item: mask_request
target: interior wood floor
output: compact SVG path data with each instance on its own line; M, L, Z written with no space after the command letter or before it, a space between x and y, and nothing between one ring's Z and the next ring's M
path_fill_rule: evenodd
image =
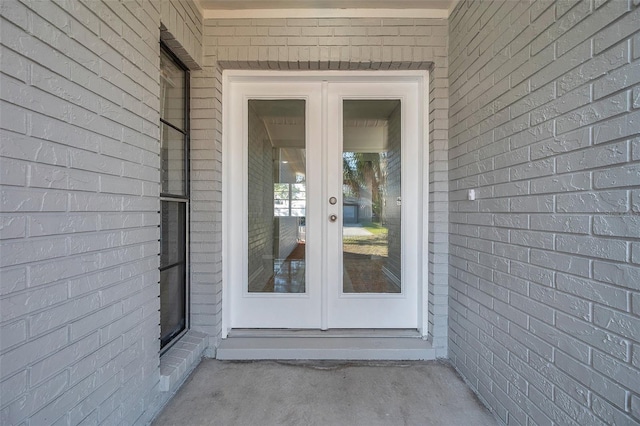
M401 291L400 287L390 279L383 269L387 258L378 254L363 254L361 250L349 250L350 245L345 245L343 260L344 271L343 276L343 292L348 293L397 293ZM305 291L305 243L300 243L278 267L261 292L288 293L301 293Z

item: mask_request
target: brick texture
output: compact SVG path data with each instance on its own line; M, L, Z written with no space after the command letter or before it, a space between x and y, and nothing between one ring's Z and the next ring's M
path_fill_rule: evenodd
M640 416L637 406L640 388L638 300L640 269L634 252L638 246L638 211L632 198L639 185L637 139L640 129L636 98L639 81L637 49L640 17L639 3L623 0L595 1L480 2L465 0L456 7L450 18L449 61L449 123L450 233L449 356L456 367L504 424L639 424ZM468 189L476 189L477 201L467 201Z
M447 152L448 144L448 98L447 21L443 19L366 19L362 18L344 19L210 19L204 21L204 66L215 68L219 85L221 71L225 69L348 70L430 69L430 92L428 96L430 113L429 134L424 136L429 142L429 233L428 237L429 269L423 278L428 284L429 301L427 318L429 335L438 357L447 357L447 303L448 281L447 261L448 247L447 243L448 223L447 201L449 196ZM222 93L216 92L215 103L219 105ZM216 147L221 143L220 134L216 134ZM220 118L217 116L216 127L221 128Z
M7 0L0 2L0 112L0 393L0 424L147 424L171 393L160 391L158 254L159 248L159 38L191 69L190 327L209 336L208 355L213 355L221 334L221 85L223 69L336 70L429 69L429 207L428 330L438 357L448 357L497 416L506 424L635 424L639 422L640 338L640 220L640 77L640 9L638 0L461 1L448 19L239 19L203 21L197 6L191 1ZM477 201L467 201L467 190L476 189Z
M191 1L169 0L164 0L159 2L161 17L161 38L172 50L174 54L178 55L184 64L191 70L197 70L201 69L203 51L202 46L203 34L202 15L195 3Z
M170 394L159 392L159 165L159 45L161 25L184 61L197 70L202 57L202 22L197 8L190 2L155 2L79 0L58 2L9 0L0 2L1 22L0 86L1 90L0 169L1 198L0 229L2 259L0 267L0 424L130 424L147 422ZM201 121L216 114L212 90L206 103L194 98L194 167L196 171L193 210L215 211L214 198L197 181L214 181L216 176L197 176L201 170L215 170L216 152L210 134L203 135ZM197 275L205 262L212 271L216 254L214 237L211 249L197 246L193 251L195 294L214 294L208 299L198 297L199 303L216 304L214 278ZM203 71L194 72L194 84L213 88L213 79ZM200 207L208 195L212 199L205 210ZM216 236L212 224L205 230Z

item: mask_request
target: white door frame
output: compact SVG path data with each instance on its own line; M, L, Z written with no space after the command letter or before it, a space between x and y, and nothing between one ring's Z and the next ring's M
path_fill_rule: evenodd
M231 141L230 130L233 122L232 111L235 102L240 101L229 96L232 84L236 82L256 82L260 81L298 83L300 82L321 81L363 83L412 81L418 83L419 90L418 97L420 123L418 133L420 137L418 153L421 171L416 182L416 193L422 195L417 210L419 219L416 231L417 241L417 269L415 273L418 283L416 304L417 320L417 328L424 337L428 334L428 203L429 156L428 141L429 133L428 100L429 92L427 71L263 71L226 70L223 73L223 84L222 121L223 125L222 168L222 308L222 338L226 338L233 324L232 315L233 284L238 285L241 281L238 276L238 260L229 255L235 244L232 238L233 215L237 215L237 201L233 198L238 191L237 180L244 171L231 161ZM323 294L323 307L326 301Z

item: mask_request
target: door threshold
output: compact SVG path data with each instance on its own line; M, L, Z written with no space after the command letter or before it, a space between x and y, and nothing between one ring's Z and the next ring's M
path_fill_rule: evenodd
M422 339L417 330L329 330L325 331L315 330L246 330L240 329L229 332L229 337L221 341L216 353L216 358L222 360L370 360L432 360L437 358L430 342Z
M228 334L228 338L245 337L308 337L312 338L341 337L346 337L363 338L367 337L388 338L406 337L415 338L421 338L420 332L416 329L331 329L327 330L311 329L232 329Z

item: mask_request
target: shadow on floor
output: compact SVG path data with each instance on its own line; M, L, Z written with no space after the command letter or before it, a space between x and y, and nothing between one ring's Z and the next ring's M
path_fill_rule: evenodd
M479 401L451 366L444 362L402 362L272 361L234 362L205 359L155 420L153 426L178 425L377 425L494 426L496 422L492 415Z

